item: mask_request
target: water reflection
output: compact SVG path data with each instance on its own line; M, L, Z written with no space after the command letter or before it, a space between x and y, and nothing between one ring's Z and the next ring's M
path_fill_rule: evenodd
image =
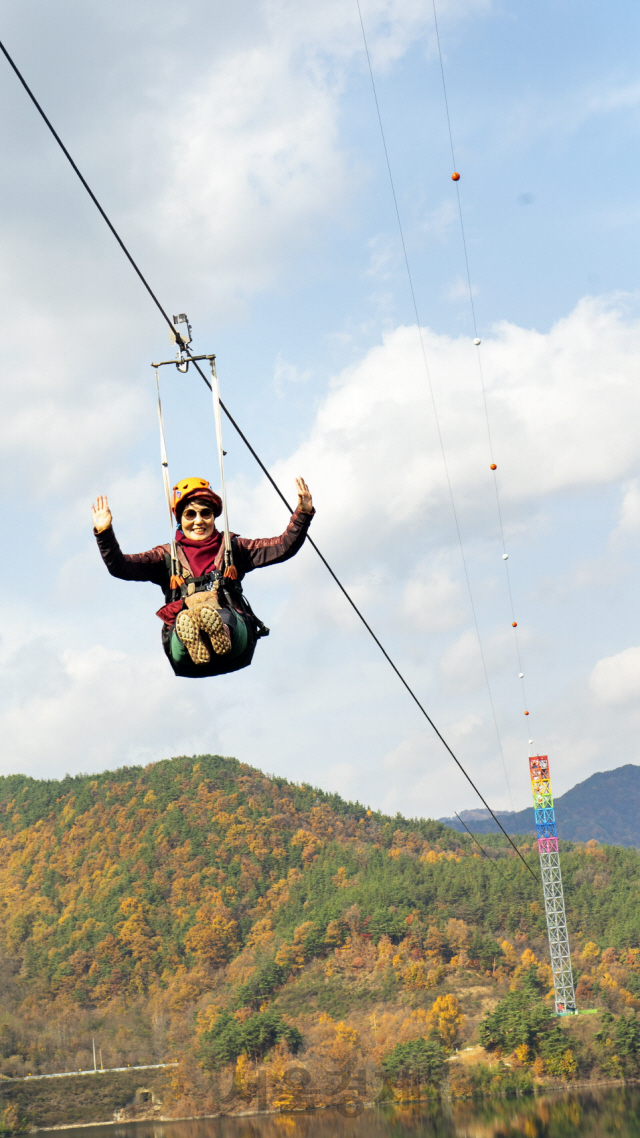
M101 1127L74 1128L73 1138L424 1138L539 1138L640 1138L640 1090L626 1088L607 1091L542 1097L534 1099L492 1100L480 1103L459 1103L435 1105L380 1106L366 1110L350 1119L333 1109L306 1113L211 1119L172 1123L140 1122Z

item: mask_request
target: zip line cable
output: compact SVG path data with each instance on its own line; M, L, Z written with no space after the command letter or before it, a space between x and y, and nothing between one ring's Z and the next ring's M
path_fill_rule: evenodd
M481 851L483 855L497 871L499 875L505 880L504 876L498 868L494 859L490 858L488 854L472 832L467 826L458 813L454 812L459 821Z
M526 693L510 575L505 540L502 512L496 468L481 353L470 268L459 181L455 180L455 186L467 283L480 381L486 426L491 467L494 472L494 485L498 520L506 574L507 589L512 621L525 716L528 715ZM436 0L432 0L434 26L442 86L445 112L452 162L452 171L457 171L448 97L436 6Z
M403 675L313 540L307 536L308 541L401 682L459 769L503 833L526 868L537 881L536 875L526 861L445 739ZM151 298L174 335L176 331L172 322L90 187L5 47L0 40L0 49L72 167ZM226 416L288 510L293 513L292 507L225 405L221 400L220 405ZM191 361L210 391L212 385L196 361ZM187 356L191 355L187 348Z
M388 150L365 28L361 9L360 0L356 0L360 24L386 164L398 227L414 312L420 340L421 350L433 411L446 480L470 603L487 690L506 783L512 807L513 801L485 656L471 586L458 517L439 419L427 356L409 259Z

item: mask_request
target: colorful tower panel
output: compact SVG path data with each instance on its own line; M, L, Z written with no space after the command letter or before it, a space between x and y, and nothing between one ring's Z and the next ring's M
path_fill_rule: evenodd
M570 1014L575 1012L575 998L559 858L558 843L548 757L536 756L529 759L536 828L541 868L555 998L556 1014Z

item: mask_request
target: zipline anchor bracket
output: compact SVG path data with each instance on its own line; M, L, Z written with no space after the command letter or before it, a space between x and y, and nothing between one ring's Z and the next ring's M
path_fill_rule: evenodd
M154 368L169 365L177 366L179 370L186 370L188 366L189 362L204 360L215 361L216 357L215 354L204 354L195 356L191 355L185 360L183 361L186 365L184 369L180 368L180 360L175 358L168 360L150 364Z
M186 314L181 313L172 317L173 322L170 326L170 336L171 342L177 344L177 354L175 359L150 365L155 368L169 364L174 364L181 373L187 373L190 360L210 359L215 357L202 355L193 357L189 351L189 346L192 341L192 328ZM186 325L187 332L178 331L176 325L182 323Z
M177 369L184 373L188 372L188 360L185 359L184 354L188 349L189 344L192 342L192 330L186 313L181 313L173 317L173 327L170 334L171 341L178 344L178 349L179 360L176 364ZM183 333L178 331L175 326L180 323L186 324L187 332Z
M237 579L237 572L234 566L232 546L228 520L224 465L224 458L227 452L223 449L220 395L216 366L216 357L213 353L194 355L188 350L192 339L192 328L185 313L173 317L171 339L178 347L176 358L151 364L155 371L158 396L158 409L161 439L161 461L170 521L172 521L172 507L159 386L158 371L159 367L174 365L180 372L187 373L190 362L209 361L211 372L211 381L208 385L212 393L217 445L220 469L222 508L224 527L224 576L233 580ZM174 325L185 322L188 334L183 335ZM173 561L177 559L174 540L172 538L172 573L174 570Z

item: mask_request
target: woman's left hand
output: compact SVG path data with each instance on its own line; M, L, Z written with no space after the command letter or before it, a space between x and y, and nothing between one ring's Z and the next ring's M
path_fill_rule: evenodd
M298 496L298 501L297 508L306 513L313 513L312 495L306 483L303 478L299 477L296 480Z

